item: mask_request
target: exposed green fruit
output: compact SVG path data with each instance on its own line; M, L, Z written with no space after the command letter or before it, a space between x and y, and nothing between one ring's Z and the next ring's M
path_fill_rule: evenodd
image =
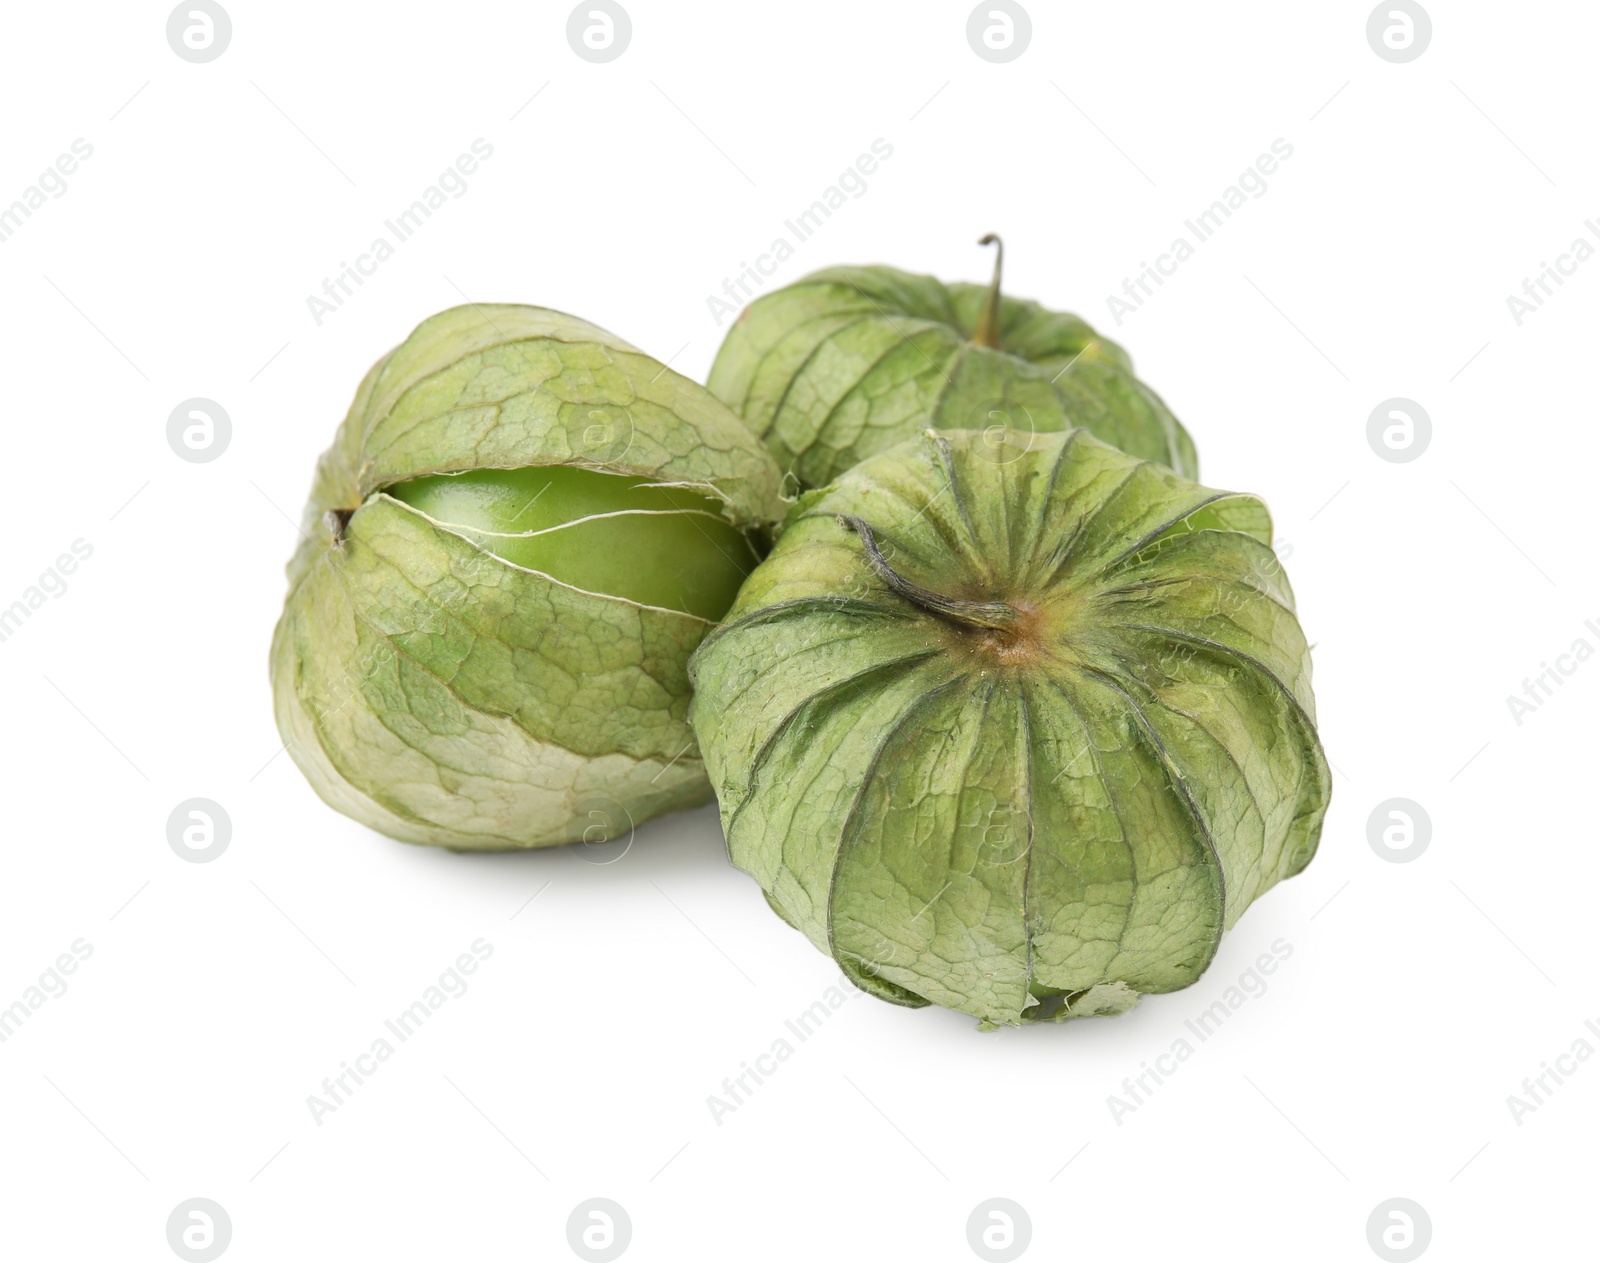
M822 486L848 468L928 428L1047 433L1079 426L1131 455L1162 463L1192 479L1199 476L1193 443L1160 398L1134 376L1128 353L1073 315L1052 312L1035 303L1001 296L999 253L991 286L946 282L881 266L828 268L756 300L738 318L720 347L708 386L761 435L781 465L805 487Z
M463 306L432 317L370 371L317 474L273 647L273 682L279 730L295 761L329 805L395 838L462 849L525 847L612 837L655 815L703 801L711 794L687 721L687 658L725 608L756 556L751 543L781 511L779 469L739 420L708 392L604 331L573 317L535 307Z
M577 587L716 621L729 609L744 579L759 559L748 537L723 517L720 503L681 488L568 466L542 466L510 470L480 470L421 478L390 488L390 494L505 560Z
M1074 431L1051 435L931 433L871 459L794 506L776 548L745 584L732 611L692 658L693 722L719 799L732 862L756 878L775 908L867 991L903 1005L938 1003L995 1024L1121 1011L1142 995L1191 985L1211 961L1223 933L1261 893L1311 860L1329 797L1329 774L1314 727L1309 654L1259 499L1209 490Z

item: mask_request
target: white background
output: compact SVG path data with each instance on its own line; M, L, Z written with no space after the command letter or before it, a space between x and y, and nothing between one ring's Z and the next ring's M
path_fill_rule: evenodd
M984 1198L1009 1197L1032 1219L1031 1257L1365 1260L1369 1212L1392 1196L1419 1202L1434 1225L1430 1259L1592 1258L1598 1057L1517 1125L1506 1099L1600 1021L1595 935L1595 660L1518 725L1505 701L1600 618L1593 559L1594 355L1600 261L1589 262L1519 328L1505 299L1600 217L1593 6L1435 2L1427 53L1392 65L1367 46L1368 4L1032 3L1032 46L1009 65L984 62L966 44L967 3L630 3L633 43L611 64L587 64L566 43L567 5L233 3L233 43L215 62L189 65L167 47L165 4L9 5L0 44L0 207L82 136L94 154L0 249L6 479L0 606L15 600L79 537L94 554L0 649L8 718L0 1005L11 1003L80 937L94 954L0 1049L0 1231L11 1259L170 1259L165 1219L187 1197L215 1199L234 1224L230 1259L567 1259L566 1218L587 1197L613 1198L632 1218L631 1259L969 1258L966 1217ZM1338 775L1319 858L1249 911L1201 982L1119 1018L982 1034L961 1014L897 1009L858 993L719 1126L706 1102L838 979L829 961L770 913L753 881L728 866L712 808L648 824L618 862L598 866L573 850L466 857L393 843L326 809L278 747L265 660L311 471L366 367L431 312L467 300L525 301L577 312L702 380L721 337L705 301L880 136L895 153L771 282L839 262L884 262L957 280L987 277L982 232L1005 235L1009 291L1079 312L1123 343L1196 438L1207 483L1261 493L1273 507L1314 654L1323 738ZM1294 157L1121 328L1104 300L1281 136ZM494 157L339 310L316 324L307 299L480 136ZM438 1015L319 1127L305 1103L478 938L494 953ZM1228 1023L1119 1124L1107 1103L1279 938L1294 954ZM166 444L168 412L197 395L229 411L233 441L214 463L184 463ZM227 809L233 841L216 862L187 864L167 846L168 813L198 795ZM1381 461L1366 441L1368 413L1394 395L1428 410L1433 442L1410 464ZM1385 863L1368 844L1368 815L1397 795L1423 805L1433 842L1415 862Z

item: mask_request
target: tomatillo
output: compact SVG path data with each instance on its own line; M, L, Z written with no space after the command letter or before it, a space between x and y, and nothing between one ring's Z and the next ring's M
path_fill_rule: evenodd
M318 793L334 808L394 838L461 849L499 849L609 839L654 816L712 796L688 723L687 658L731 602L781 511L780 470L735 415L701 387L603 330L569 315L535 307L475 304L434 315L370 370L317 473L272 650L275 709L284 744Z
M1259 499L1207 489L1074 430L1048 435L934 430L870 459L794 505L779 541L691 661L692 720L719 798L731 861L758 880L772 906L865 990L899 1005L945 1005L995 1025L1123 1011L1141 996L1191 985L1211 962L1223 934L1263 892L1311 861L1328 803L1331 780L1315 727L1309 652Z
M1158 395L1134 375L1129 354L1078 317L1001 294L1003 247L992 233L979 242L997 247L991 284L948 283L882 265L826 268L755 300L732 324L713 365L707 384L761 435L784 469L803 487L822 486L850 467L929 428L1048 433L1079 426L1133 456L1160 462L1190 478L1199 476L1191 438Z

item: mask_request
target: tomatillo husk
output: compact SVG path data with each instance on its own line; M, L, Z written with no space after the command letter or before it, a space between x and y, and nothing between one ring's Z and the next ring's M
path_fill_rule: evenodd
M1258 896L1312 859L1329 797L1329 771L1315 730L1310 655L1259 499L1207 489L1074 430L1053 435L933 430L862 464L794 505L778 543L691 661L693 723L718 795L732 863L757 879L773 907L868 992L901 1005L943 1004L994 1025L1122 1011L1143 995L1191 985L1212 960L1223 934Z
M767 527L781 512L780 471L739 420L707 391L605 331L569 315L535 307L475 304L434 315L369 372L317 473L271 654L276 713L284 743L317 792L334 808L394 838L461 849L500 849L608 839L657 814L706 801L711 793L688 723L687 660L757 562Z
M821 487L851 466L931 428L1051 433L1079 426L1135 457L1157 461L1192 479L1199 475L1193 441L1160 397L1134 374L1128 353L1078 317L1001 294L1001 243L991 234L979 242L997 246L991 284L948 283L884 266L833 266L756 299L740 314L724 339L708 379L709 388L742 416L801 487Z

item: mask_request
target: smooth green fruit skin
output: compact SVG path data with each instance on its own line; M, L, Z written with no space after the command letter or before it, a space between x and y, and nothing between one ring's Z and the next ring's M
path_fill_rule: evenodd
M943 1004L994 1025L1122 1011L1142 995L1190 986L1208 966L1224 932L1261 893L1310 862L1330 795L1328 770L1315 729L1309 653L1259 499L1209 490L1075 431L1045 436L934 431L865 462L794 505L778 543L691 661L692 721L719 797L731 861L758 880L773 907L867 991L898 1004ZM1017 616L1007 630L968 626L899 594L840 515L866 522L897 580L966 603L1004 604Z
M718 502L678 487L666 487L649 481L565 466L542 466L512 470L480 470L415 479L390 489L389 494L440 523L455 527L489 553L578 587L716 621L728 610L745 578L759 560L747 536L722 517Z
M881 266L827 268L755 300L735 321L719 350L707 384L763 438L782 467L804 487L821 487L852 466L929 428L1050 433L1078 426L1135 457L1157 461L1192 479L1198 477L1195 449L1187 433L1156 393L1134 376L1127 352L1074 315L1050 311L1032 301L1001 297L998 349L974 343L987 287L942 281Z
M653 816L706 801L711 792L688 722L687 658L710 628L736 578L753 560L746 540L780 516L781 471L735 415L706 391L605 331L561 312L510 305L473 305L434 315L368 373L316 476L271 653L275 713L284 745L320 796L338 810L396 839L469 851L531 847L620 836ZM551 534L519 540L502 533L504 501L534 481L549 488L527 515ZM443 520L481 513L469 524Z

